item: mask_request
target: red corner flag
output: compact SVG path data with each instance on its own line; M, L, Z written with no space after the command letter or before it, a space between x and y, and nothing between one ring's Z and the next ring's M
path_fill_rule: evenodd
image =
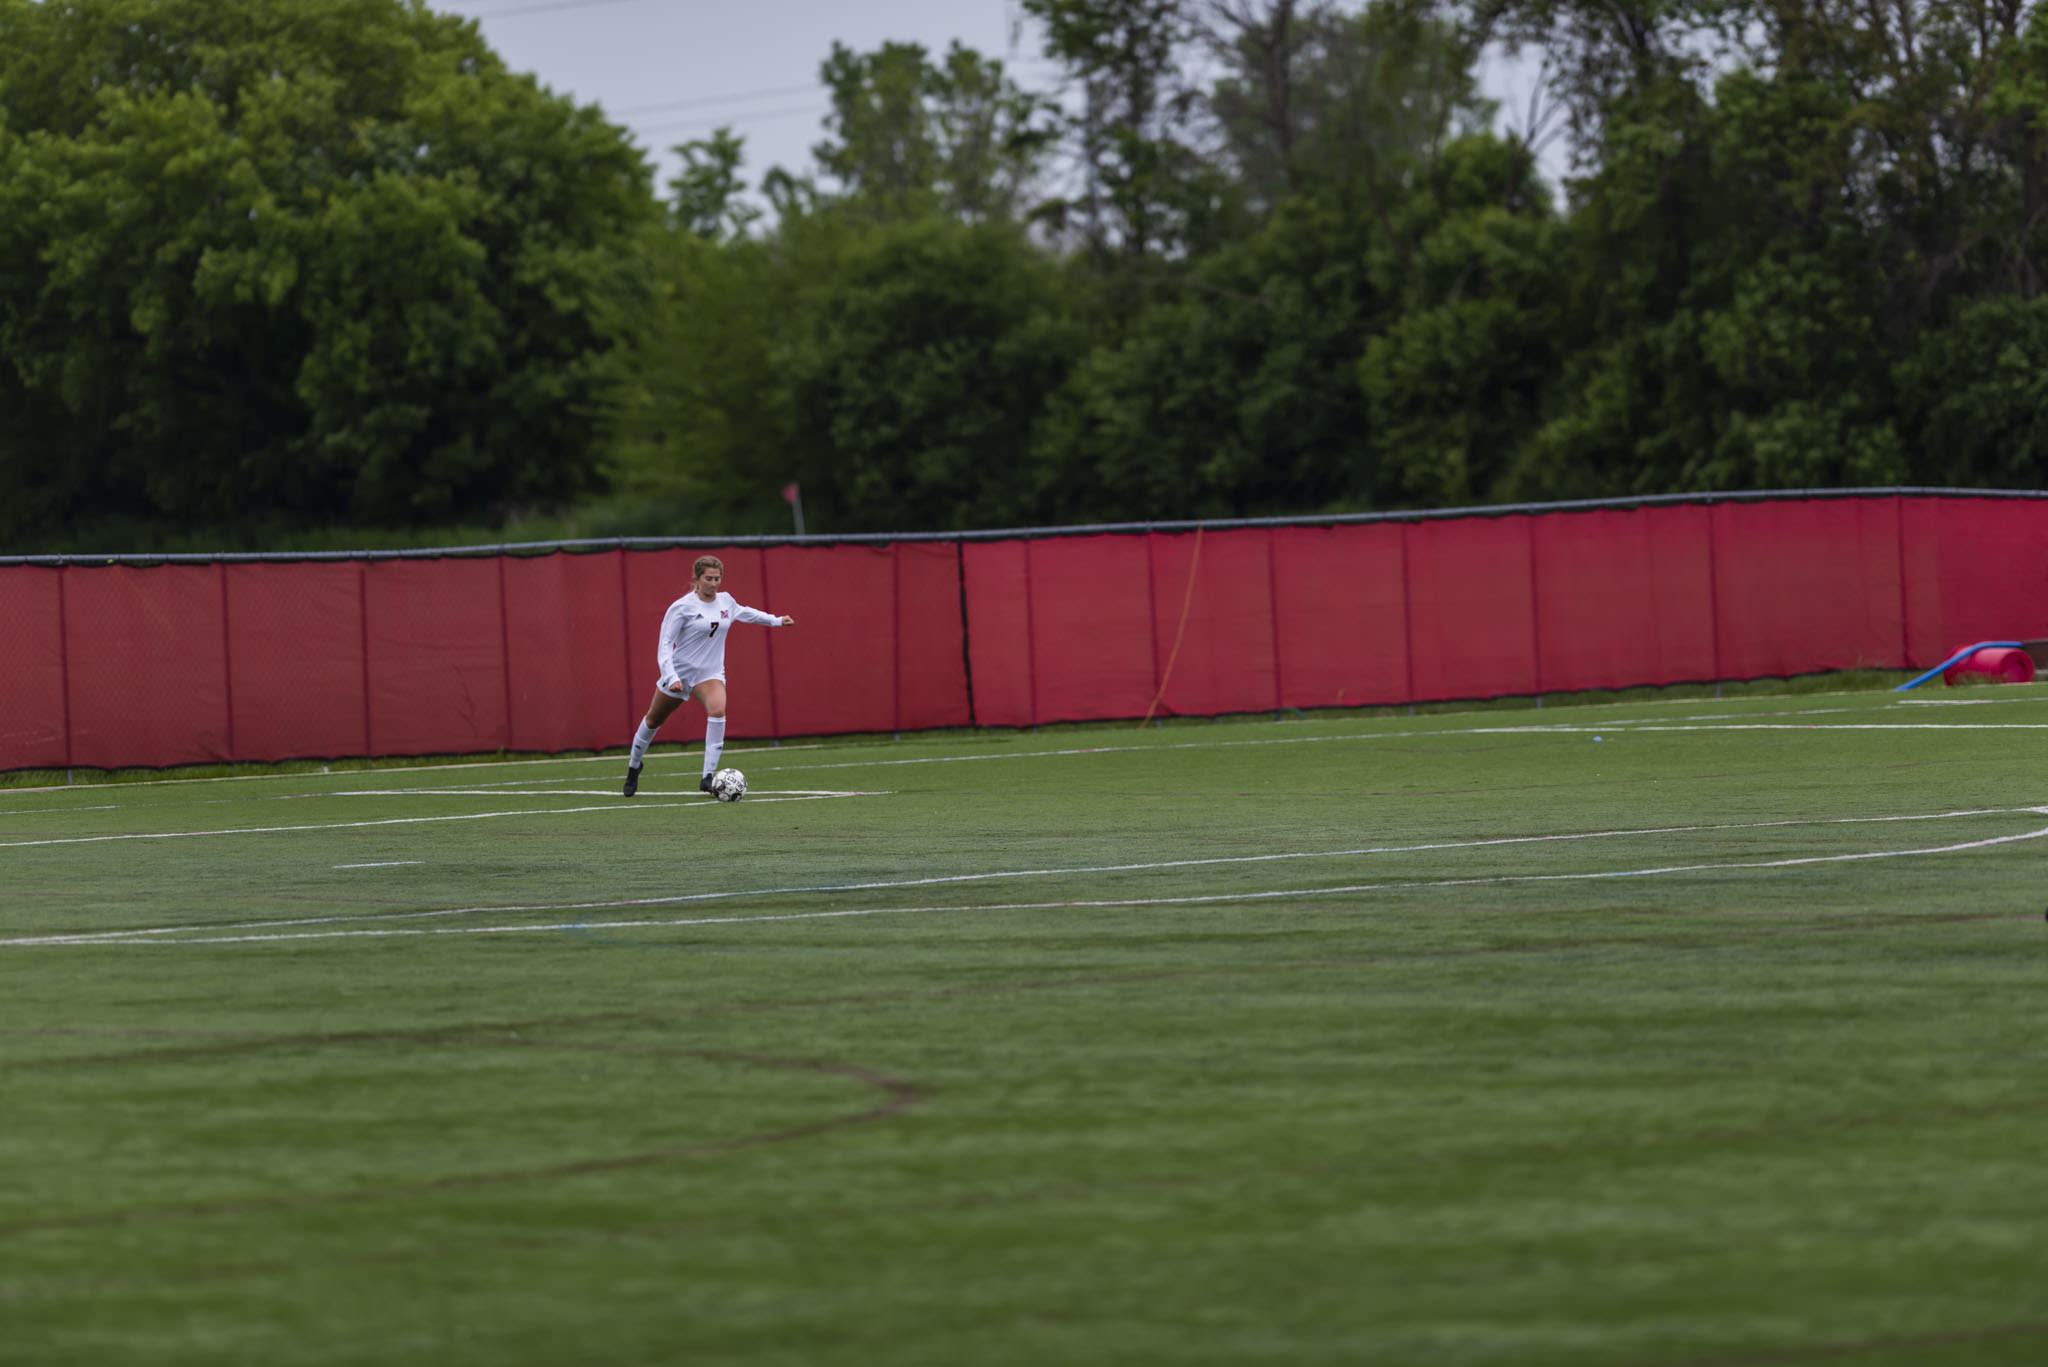
M799 487L797 483L793 482L783 486L782 495L786 502L795 505L799 499Z

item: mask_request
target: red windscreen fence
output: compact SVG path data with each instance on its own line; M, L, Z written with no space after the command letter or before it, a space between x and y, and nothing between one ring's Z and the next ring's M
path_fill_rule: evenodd
M724 559L726 587L744 603L796 618L795 628L738 631L728 654L733 739L1380 705L1777 676L1859 667L1927 669L1975 640L2048 637L2048 501L2005 497L1887 495L1540 509L1464 516L976 538L148 565L29 562L0 569L0 769L159 766L209 762L620 748L628 742L654 684L656 633L666 605L688 589L691 560L708 551ZM701 739L703 714L688 707L663 730L663 740Z

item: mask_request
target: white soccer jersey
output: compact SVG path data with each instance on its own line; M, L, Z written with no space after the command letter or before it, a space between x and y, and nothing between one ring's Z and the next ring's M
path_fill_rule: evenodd
M780 625L780 617L740 604L728 593L720 591L712 602L706 602L693 591L674 601L667 610L662 623L658 655L662 682L681 680L685 691L706 679L723 679L726 642L733 624L744 622L774 627Z

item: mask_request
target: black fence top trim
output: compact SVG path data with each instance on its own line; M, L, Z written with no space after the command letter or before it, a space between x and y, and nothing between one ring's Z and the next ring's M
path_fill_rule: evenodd
M948 532L865 533L798 535L627 537L479 544L447 547L342 551L85 553L0 556L0 568L22 566L95 566L326 561L350 562L589 553L617 550L665 550L686 547L881 545L912 542L950 543L1292 526L1319 527L1637 508L1683 504L1827 500L1900 496L2027 500L2048 499L2048 490L2007 490L1898 486L1884 487L1696 493L1400 511L1230 519L1127 522Z

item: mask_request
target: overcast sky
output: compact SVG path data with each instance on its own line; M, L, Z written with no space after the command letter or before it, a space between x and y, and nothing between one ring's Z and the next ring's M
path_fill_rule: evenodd
M754 186L771 165L806 174L811 168L810 147L824 137L820 122L829 105L818 71L836 39L857 51L871 51L887 41L916 42L939 54L954 40L1004 62L1020 86L1049 91L1060 72L1040 55L1037 33L1021 29L1019 0L428 0L434 9L478 19L487 43L513 70L531 73L556 93L601 106L610 120L630 129L656 166L656 189L663 197L679 163L667 150L728 124L746 140L746 177ZM1519 120L1527 96L1517 92L1518 72L1512 64L1495 64L1490 84Z
M663 194L677 164L666 150L728 124L745 138L747 178L754 183L774 164L801 173L810 170L810 147L824 136L820 122L829 105L818 70L836 40L863 52L889 41L919 42L936 54L956 39L988 56L1017 59L1012 68L1020 83L1040 89L1057 73L1039 57L1035 39L1027 38L1012 53L1011 28L1017 0L428 0L435 10L476 18L489 45L513 70L531 73L554 92L602 106L608 118L630 129L657 165L657 187Z

